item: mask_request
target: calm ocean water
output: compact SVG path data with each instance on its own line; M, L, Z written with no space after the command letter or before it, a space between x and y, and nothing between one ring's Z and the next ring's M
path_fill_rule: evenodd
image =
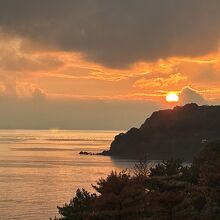
M91 184L101 177L105 177L111 170L120 170L124 168L129 168L133 166L133 161L119 159L101 156L88 156L78 155L79 151L99 152L108 148L115 135L120 131L75 131L53 130L42 130L38 131L28 130L0 130L0 220L46 220L57 215L57 206L69 201L75 193L76 188L83 188L91 190Z

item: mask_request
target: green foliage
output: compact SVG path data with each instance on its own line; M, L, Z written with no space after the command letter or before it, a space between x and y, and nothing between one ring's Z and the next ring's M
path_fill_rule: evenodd
M82 190L78 189L76 192L76 196L71 200L69 204L66 204L62 207L58 207L59 213L62 216L64 216L60 219L65 220L82 220L86 214L92 211L94 201L96 200L97 196L96 194L92 194L83 189Z
M181 160L177 160L171 159L172 160L163 161L150 169L150 176L167 176L180 175L181 171L181 170L183 167L182 162Z
M136 177L141 177L145 178L149 176L150 174L149 164L147 158L144 159L139 161L139 163L136 163L133 168L133 172Z
M193 165L189 166L182 166L180 172L181 170L181 179L186 181L187 182L192 185L193 184L194 184L198 183L199 175L199 170Z
M98 194L92 194L84 190L77 190L76 196L67 204L62 207L58 207L61 216L58 220L155 220L189 220L194 219L203 220L220 219L220 142L212 142L206 146L200 154L194 161L192 165L184 166L181 160L170 160L164 161L149 169L149 164L147 160L141 161L134 166L133 173L126 170L119 172L112 172L104 179L99 179L93 187Z
M200 183L206 185L208 185L215 188L219 186L220 186L220 171L219 173L220 167L220 141L215 141L208 144L197 158L196 158L194 163L196 168L199 170L200 176Z
M118 173L113 171L112 171L110 175L108 175L106 179L104 179L102 178L97 181L97 185L93 185L93 187L96 191L102 195L109 192L113 194L120 194L121 191L126 184L127 184L131 177L129 172L127 171L129 170L124 170Z
M101 179L97 181L97 185L93 186L100 195L97 199L95 205L98 210L106 211L110 211L120 217L122 211L125 215L127 212L134 212L133 209L141 204L143 200L142 200L145 195L145 189L143 183L139 182L137 178L132 177L128 171L124 169L124 171L118 173L113 171L106 179Z

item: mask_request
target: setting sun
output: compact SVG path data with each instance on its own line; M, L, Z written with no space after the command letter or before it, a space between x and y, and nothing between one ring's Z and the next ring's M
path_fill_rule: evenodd
M166 101L169 102L178 102L179 100L179 96L175 93L168 93L166 97Z

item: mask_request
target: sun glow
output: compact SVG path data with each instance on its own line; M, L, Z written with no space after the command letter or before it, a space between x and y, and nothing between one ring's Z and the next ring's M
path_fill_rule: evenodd
M166 101L169 102L178 102L179 101L179 97L176 93L170 92L172 93L168 93L166 97Z

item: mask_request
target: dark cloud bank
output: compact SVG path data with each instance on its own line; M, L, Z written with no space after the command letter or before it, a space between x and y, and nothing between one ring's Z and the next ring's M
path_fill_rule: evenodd
M220 0L214 0L136 0L30 0L0 0L0 26L4 32L6 32L13 36L17 35L35 42L42 44L42 47L47 46L66 51L76 51L81 52L89 59L110 67L125 67L137 61L145 60L150 61L173 56L194 56L206 54L217 49L219 40L220 8Z

